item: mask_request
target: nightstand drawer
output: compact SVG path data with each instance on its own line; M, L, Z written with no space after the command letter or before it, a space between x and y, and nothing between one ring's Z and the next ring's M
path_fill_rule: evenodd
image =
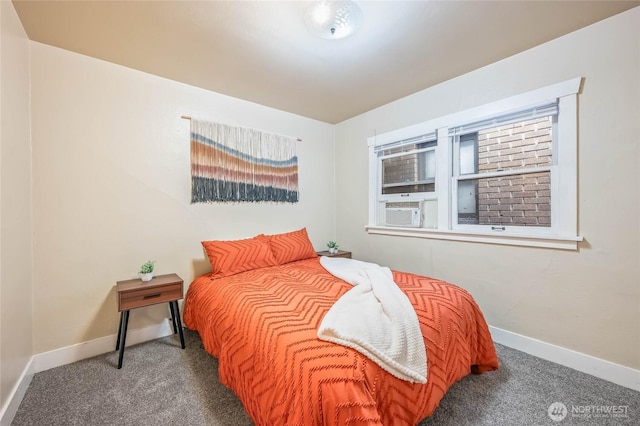
M135 308L166 302L177 300L182 298L182 283L174 283L162 286L153 286L149 288L139 288L128 291L119 292L119 311L128 310Z

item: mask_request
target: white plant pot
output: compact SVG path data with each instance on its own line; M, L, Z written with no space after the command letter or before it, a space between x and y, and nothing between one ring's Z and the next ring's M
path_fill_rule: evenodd
M336 248L329 248L329 252L332 254L334 254L338 252L338 249Z
M142 275L140 277L142 281L151 281L153 278L153 273L148 273L144 274L140 274Z

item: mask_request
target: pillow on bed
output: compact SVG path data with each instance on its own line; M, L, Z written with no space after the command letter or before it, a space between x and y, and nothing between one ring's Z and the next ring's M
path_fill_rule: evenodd
M216 277L222 277L250 270L277 265L276 260L271 250L269 239L265 235L261 234L255 237L247 239L230 241L203 241L202 244L206 252L212 267L212 271Z
M271 235L266 236L270 242L272 251L278 264L283 264L300 260L317 257L317 254L310 241L305 227L301 229L293 232Z

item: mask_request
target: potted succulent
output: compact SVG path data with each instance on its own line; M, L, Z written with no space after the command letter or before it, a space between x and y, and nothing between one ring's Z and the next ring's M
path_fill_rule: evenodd
M140 275L141 273L141 280L144 281L150 281L153 277L153 272L155 264L155 261L153 261L149 260L141 266L139 273Z
M338 252L338 244L334 241L329 241L327 244L328 249L329 247L329 252L332 254L334 254Z

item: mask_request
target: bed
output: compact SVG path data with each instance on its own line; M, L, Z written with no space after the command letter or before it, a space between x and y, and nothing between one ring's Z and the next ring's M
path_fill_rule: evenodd
M462 288L435 279L393 270L393 279L415 307L427 355L428 376L426 384L416 383L395 377L354 349L318 339L317 332L323 318L338 299L353 287L331 274L322 266L308 239L306 229L288 233L235 241L203 241L213 272L196 278L185 296L184 324L199 333L205 350L219 360L219 380L235 392L256 425L414 425L432 414L448 388L469 373L481 373L499 368L496 352L484 317L471 295Z

